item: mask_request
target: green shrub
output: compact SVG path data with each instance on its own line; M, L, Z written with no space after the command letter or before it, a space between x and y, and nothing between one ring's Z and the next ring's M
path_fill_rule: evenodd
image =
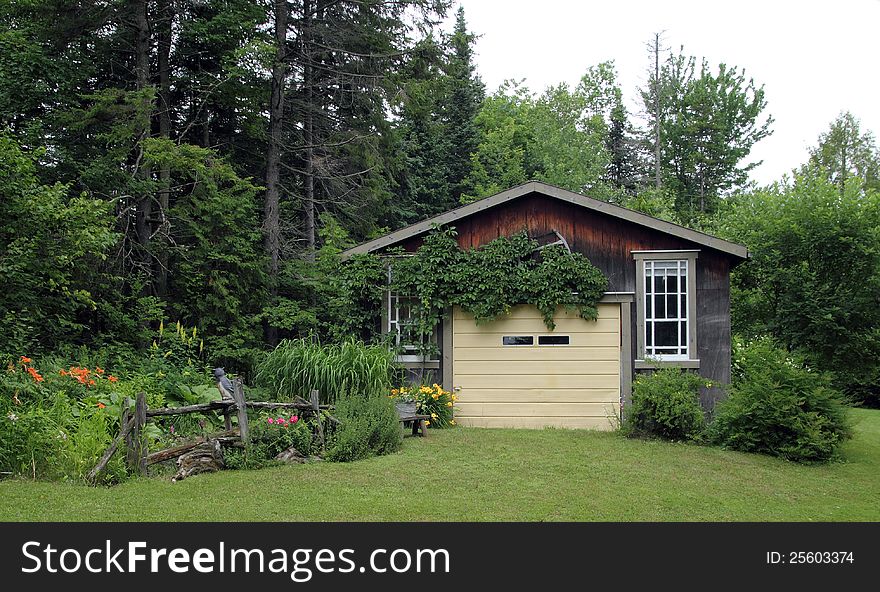
M762 339L736 349L735 356L737 371L728 399L720 404L709 431L711 441L729 448L747 452L765 453L798 462L821 462L833 458L840 444L851 436L851 428L841 394L832 388L829 375L805 367L784 350L776 346L768 339Z
M323 345L311 340L284 340L258 365L255 380L257 385L266 388L274 397L289 400L295 395L307 398L312 389L318 389L322 402L332 402L335 396L349 393L360 396L374 396L388 393L396 370L393 353L387 347L379 345L367 345L359 341L351 340L338 344Z
M673 368L663 368L650 373L639 375L634 383L631 404L624 409L623 432L630 436L643 437L658 437L669 440L696 440L700 438L704 429L705 421L699 398L699 389L706 384L706 380L693 373Z
M341 422L329 438L326 456L327 460L342 462L352 461L375 455L384 455L398 450L401 443L401 431L398 417L393 401L385 395L367 397L355 395L350 395L339 398L334 415Z
M57 478L61 472L57 462L66 434L60 426L52 410L30 406L26 408L17 408L5 407L0 422L0 471L35 478Z
M292 446L305 456L315 453L313 439L313 420L304 420L297 414L282 413L280 411L272 414L264 413L250 421L250 441L246 449L240 450L230 449L225 454L226 466L231 469L251 469L260 468L272 464L276 456Z
M16 354L0 361L0 471L30 478L81 480L96 464L118 431L123 401L127 397L133 400L138 392L145 391L149 407L163 406L167 400L180 404L203 402L220 397L217 388L207 382L206 373L188 363L174 364L173 356L157 355L161 365L152 370L148 368L155 360L141 366L129 365L125 372L119 364L123 357L98 350L77 349L68 352L76 357L64 357L60 354L43 356L39 360ZM213 422L218 429L223 423L213 412L202 417L188 416L151 420L145 431L148 441L153 445L168 431L171 444L184 435L205 433L205 422ZM121 453L116 453L101 476L103 483L119 482L127 476Z

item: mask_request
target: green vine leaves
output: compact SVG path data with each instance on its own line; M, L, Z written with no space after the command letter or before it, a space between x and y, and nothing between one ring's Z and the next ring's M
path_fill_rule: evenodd
M558 306L576 312L585 320L594 320L597 316L597 305L607 286L607 278L580 253L571 253L560 244L542 247L524 231L509 237L501 237L475 249L463 250L459 248L454 227L435 227L425 238L421 247L412 255L397 249L386 254L391 262L390 289L394 292L415 299L411 312L411 337L427 356L435 347L430 338L447 308L456 305L473 315L478 324L488 322L507 314L514 305L531 304L538 308L548 329L552 331L556 327L553 318ZM362 281L369 281L377 289L375 272L368 278L363 275L365 257L381 260L378 255L363 256L354 266L343 266L343 275L350 269ZM351 287L356 280L344 282ZM374 270L378 267L371 263L368 268Z

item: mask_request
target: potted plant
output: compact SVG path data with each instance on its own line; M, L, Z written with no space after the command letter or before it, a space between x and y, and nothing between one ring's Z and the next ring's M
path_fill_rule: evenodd
M417 401L412 390L405 387L402 387L398 389L392 389L390 396L394 401L399 415L402 416L415 415L417 412Z

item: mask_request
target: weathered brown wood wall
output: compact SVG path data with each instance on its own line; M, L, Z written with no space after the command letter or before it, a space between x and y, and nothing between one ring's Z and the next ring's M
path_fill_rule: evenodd
M508 236L524 230L535 236L556 231L565 237L572 249L585 255L609 278L608 292L634 292L636 288L636 265L631 251L648 250L700 250L697 262L697 346L701 375L713 381L727 384L730 379L730 343L729 276L731 259L728 255L671 235L540 194L534 193L499 205L454 223L462 249L477 247L501 236ZM704 406L710 410L721 393L720 389L711 389L704 393ZM400 244L407 250L416 250L421 243L421 237L413 237ZM636 334L635 324L640 315L634 312L632 334Z

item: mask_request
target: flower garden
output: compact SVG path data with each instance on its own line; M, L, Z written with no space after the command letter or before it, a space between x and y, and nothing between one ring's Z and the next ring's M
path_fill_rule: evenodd
M0 378L0 474L46 480L84 481L121 429L126 403L131 412L138 393L146 393L145 406L150 409L200 407L216 402L222 397L204 360L204 345L194 331L179 324L170 332L161 324L152 344L142 356L111 351L77 351L40 358L20 354L6 360ZM335 405L333 423L328 423L329 412L307 417L293 410L250 410L248 445L225 450L225 468L258 468L274 464L281 453L293 447L304 458L349 461L399 450L402 435L393 402L401 400L416 401L419 413L431 416L430 428L452 427L455 396L437 384L391 387L401 376L387 348L355 342L326 346L303 340L283 343L257 364L253 385L248 385L247 399L283 402L307 395L311 384L321 388L321 402ZM149 454L208 438L229 427L220 410L207 410L197 413L151 416L139 437ZM100 474L99 483L114 484L132 475L121 451L115 453ZM167 475L174 469L171 462L150 467L151 474ZM318 421L327 432L326 441L315 441ZM285 365L272 367L282 357Z

